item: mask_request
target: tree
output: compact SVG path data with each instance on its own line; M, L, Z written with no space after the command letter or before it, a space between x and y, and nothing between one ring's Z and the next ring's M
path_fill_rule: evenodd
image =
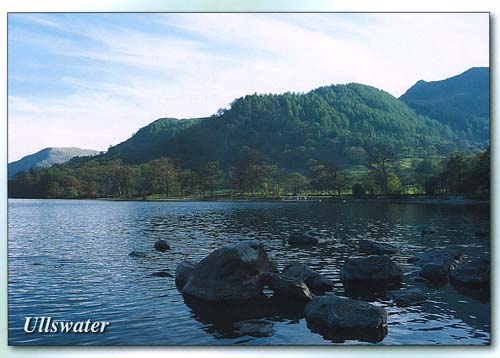
M372 175L375 182L380 188L382 192L386 195L389 193L389 177L395 157L394 153L387 147L373 148L369 153L369 169Z
M293 195L299 195L304 192L307 188L309 182L308 178L301 174L297 172L293 172L293 173L288 174L285 180L286 185L290 190Z
M464 186L466 174L469 168L469 161L465 154L460 152L454 152L447 156L444 162L444 172L442 173L442 177L448 188L448 192L453 193L462 193L466 190Z
M254 196L257 188L271 171L271 167L267 162L262 154L254 150L248 150L239 160L235 169L235 179L239 188L242 193L250 192L252 196Z
M163 157L158 159L153 160L146 164L143 169L145 173L144 173L146 185L150 187L153 193L160 193L164 197L169 197L172 191L173 186L176 184L177 175L177 171L172 160L168 158Z
M210 194L210 197L213 197L213 192L216 186L222 184L224 179L224 175L223 171L219 167L219 161L211 161L203 164L196 171L199 177L200 187L206 196L207 190Z
M361 198L365 197L366 191L364 187L361 183L355 183L352 188L353 197L358 198L358 199Z
M337 194L338 198L341 198L341 194L344 189L348 186L349 180L348 176L339 164L333 162L328 165L320 165L313 169L313 178L311 184L314 188L321 191L325 191L331 195Z

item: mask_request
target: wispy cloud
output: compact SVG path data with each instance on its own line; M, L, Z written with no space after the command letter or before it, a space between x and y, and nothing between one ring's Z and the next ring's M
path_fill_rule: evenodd
M306 91L319 86L334 83L360 82L378 87L398 96L419 79L434 80L451 76L474 66L488 66L488 14L142 14L132 15L81 14L47 15L18 14L9 16L9 161L47 146L78 146L103 150L127 138L130 134L158 117L193 117L210 115L237 97L256 92Z

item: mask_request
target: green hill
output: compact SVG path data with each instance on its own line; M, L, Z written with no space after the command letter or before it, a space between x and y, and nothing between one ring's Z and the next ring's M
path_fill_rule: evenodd
M489 67L479 67L470 69L461 74L444 80L431 82L419 81L399 98L414 109L416 113L430 117L450 126L459 136L472 142L486 145L489 140Z
M128 163L141 163L163 156L179 159L188 167L193 167L203 162L218 160L224 169L233 166L241 155L250 149L260 152L272 163L289 170L303 170L316 162L334 161L351 164L363 161L370 149L379 146L389 147L392 151L407 155L449 152L456 144L456 136L448 125L416 114L403 102L382 90L359 84L324 86L307 93L286 93L282 94L250 95L235 100L228 109L211 117L197 120L159 120L142 129L129 140L108 150L107 157L119 158Z

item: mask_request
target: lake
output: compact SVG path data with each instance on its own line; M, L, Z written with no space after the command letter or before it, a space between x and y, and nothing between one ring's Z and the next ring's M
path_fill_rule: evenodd
M406 261L413 255L424 251L451 248L461 250L469 260L490 253L489 237L475 237L475 231L489 228L489 207L485 205L460 205L316 202L127 202L88 200L37 200L9 199L8 263L9 345L317 345L340 344L311 331L307 326L303 314L273 315L262 318L273 323L274 334L269 337L252 337L233 330L230 316L218 317L186 303L174 283L175 267L184 259L199 261L216 249L238 240L259 239L281 269L293 260L303 262L335 282L335 294L344 295L343 287L339 279L339 270L346 258L355 254L357 243L362 237L396 245L401 251L392 258L402 267L404 274L403 287L420 287L430 296L424 305L398 308L387 297L373 300L388 310L388 333L378 345L482 345L490 343L490 302L448 285L441 288L430 288L413 280L418 274L418 268ZM109 321L110 325L103 334L26 334L23 329L26 316L44 316L59 320L82 321ZM319 239L319 244L311 248L288 247L287 238L295 230L309 233ZM169 242L171 249L163 254L154 250L153 245L161 237ZM422 236L420 231L425 224L438 230L435 234ZM128 256L131 251L141 251L148 255L144 258ZM167 271L172 277L150 276L157 271ZM372 344L355 340L345 340L342 344Z

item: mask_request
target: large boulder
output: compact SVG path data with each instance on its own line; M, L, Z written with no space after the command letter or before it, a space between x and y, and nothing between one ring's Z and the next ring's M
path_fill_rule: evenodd
M311 269L305 265L300 263L294 262L286 266L283 271L282 277L292 279L298 281L303 281L312 292L316 294L320 294L329 291L333 290L334 286L333 282L319 273Z
M269 287L273 292L273 297L292 303L308 302L315 297L308 287L303 281L287 278L271 272L267 272L260 275L260 279L263 285Z
M341 281L352 281L375 282L398 283L402 281L402 271L391 259L385 256L371 255L372 256L358 257L351 257L347 259L340 272Z
M463 254L455 250L440 250L442 251L437 251L418 254L408 259L408 263L416 263L422 265L429 263L437 263L446 266L450 269L459 265L463 262Z
M448 275L449 271L447 266L446 266L441 263L431 262L422 266L419 275L430 283L439 285L444 284L448 281Z
M490 281L490 260L487 258L480 258L465 264L457 269L453 270L449 273L450 282L454 284L469 286L484 286L489 285Z
M409 289L404 289L400 291L393 294L392 298L398 307L405 307L420 304L426 301L428 297L423 291L417 288L413 288Z
M288 244L294 246L312 246L317 244L318 243L318 239L306 234L302 233L293 233L289 236L288 240Z
M182 290L183 294L195 297L206 301L219 302L237 300L251 300L262 296L262 284L258 277L262 273L271 271L272 267L262 244L257 240L252 240L232 244L219 249L210 254L196 265L193 270Z
M308 325L312 330L322 334L328 338L337 341L342 341L345 339L358 339L376 342L382 340L386 332L387 318L387 313L384 308L378 307L363 301L340 297L333 295L315 297L306 307L305 312L305 316Z
M176 286L180 289L182 289L187 282L196 264L197 263L195 263L191 261L184 261L180 263L177 266L175 274L175 282Z
M359 243L359 250L360 252L372 255L380 255L389 254L387 255L395 254L398 250L393 246L389 244L383 243L379 243L368 240L361 240Z
M157 251L164 252L165 252L170 249L170 247L168 243L164 240L162 239L160 239L155 242L154 247Z

